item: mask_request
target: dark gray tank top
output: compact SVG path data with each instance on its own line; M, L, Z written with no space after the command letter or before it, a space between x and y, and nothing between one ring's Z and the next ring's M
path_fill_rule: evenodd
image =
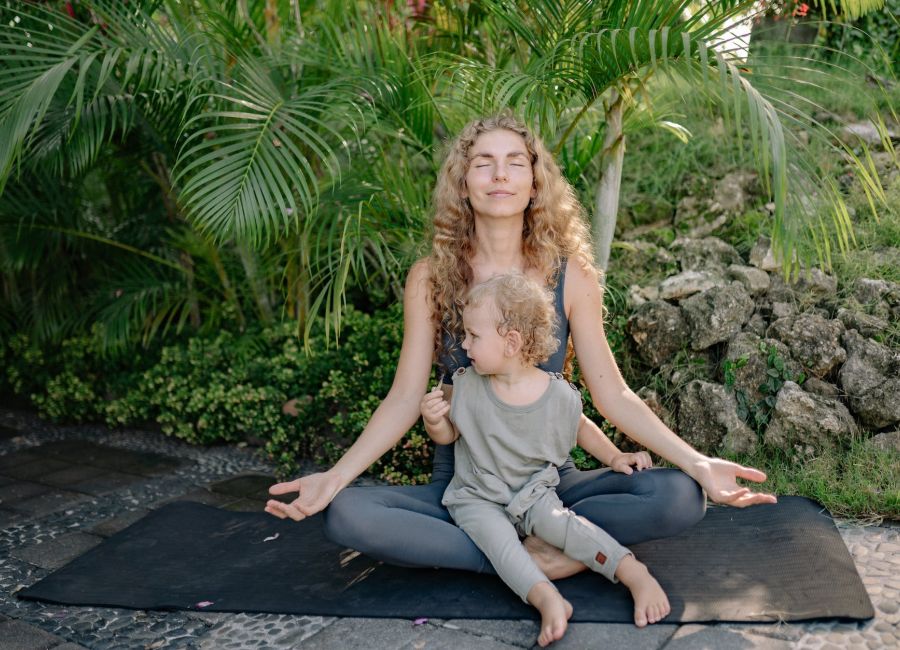
M564 290L567 259L563 258L556 273L553 290L557 321L554 336L561 344L545 363L539 364L539 368L552 373L559 373L563 371L569 332L569 326L564 307ZM457 338L445 332L444 339L444 352L438 360L438 379L443 373L443 383L453 385L452 377L458 368L471 366L471 362L461 344Z

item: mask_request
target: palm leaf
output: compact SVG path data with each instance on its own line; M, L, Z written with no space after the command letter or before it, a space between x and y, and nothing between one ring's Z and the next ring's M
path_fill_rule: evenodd
M174 183L181 187L180 201L199 228L220 240L235 237L258 244L297 227L301 216L314 211L318 198L319 172L330 178L338 178L340 166L333 146L343 140L341 132L360 118L364 101L353 82L336 82L304 89L292 96L279 89L260 66L248 61L236 68L234 82L217 82L219 92L198 97L215 103L216 109L198 114L185 125L186 139L177 164Z

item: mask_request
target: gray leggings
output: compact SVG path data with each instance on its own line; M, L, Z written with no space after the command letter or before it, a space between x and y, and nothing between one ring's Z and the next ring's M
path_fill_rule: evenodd
M453 472L453 446L437 446L431 484L418 486L351 487L341 491L325 512L325 533L333 542L356 550L376 559L399 566L452 568L485 573L496 573L486 557L461 529L454 524L447 509L440 502ZM579 472L570 461L559 468L560 483L555 490L565 506L599 526L621 544L628 546L643 541L675 535L701 520L705 512L705 500L701 489L695 481L679 470L658 468L626 475L606 469Z

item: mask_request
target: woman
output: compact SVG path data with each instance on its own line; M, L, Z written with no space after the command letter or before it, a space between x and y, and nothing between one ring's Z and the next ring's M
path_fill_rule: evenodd
M453 472L453 446L436 446L432 484L421 486L346 488L352 481L401 439L419 416L419 403L437 357L447 400L453 392L450 377L457 367L469 365L461 344L461 305L469 288L499 273L522 272L554 290L560 323L557 335L563 346L541 367L552 372L562 372L569 334L585 381L597 410L619 430L682 469L652 469L623 475L606 469L581 472L570 461L560 468L559 496L567 507L597 524L624 545L676 534L701 520L706 506L702 488L713 501L741 507L758 503L775 503L775 497L738 486L737 478L760 482L766 479L761 471L702 455L673 433L624 383L604 334L602 292L581 207L543 143L516 119L502 115L470 122L453 143L439 174L435 191L432 254L411 267L404 292L404 337L393 385L358 439L332 469L270 487L271 495L299 493L289 505L270 499L265 510L278 517L300 520L325 509L326 533L334 541L391 564L494 572L482 553L453 522L440 500ZM527 538L524 543L543 572L552 579L564 578L586 567L539 540ZM594 424L591 433L595 441L605 434Z

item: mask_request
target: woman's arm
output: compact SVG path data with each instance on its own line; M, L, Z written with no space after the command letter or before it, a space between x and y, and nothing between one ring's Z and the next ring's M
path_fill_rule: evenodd
M431 307L428 297L429 271L426 263L422 259L410 269L404 291L404 333L400 356L392 385L386 397L373 414L360 436L331 469L270 487L270 494L277 495L299 492L298 496L290 505L274 500L267 501L266 511L281 518L288 517L299 520L325 509L339 491L344 488L398 442L417 420L420 413L420 398L427 388L434 352L434 325L431 319Z
M595 406L602 415L627 436L676 465L701 484L713 500L740 506L774 501L774 496L752 493L749 489L739 487L736 482L737 477L759 482L766 480L764 473L729 462L704 456L671 431L626 384L620 373L605 336L602 315L602 291L592 273L584 269L576 258L567 265L565 292L565 301L574 347L581 371Z

